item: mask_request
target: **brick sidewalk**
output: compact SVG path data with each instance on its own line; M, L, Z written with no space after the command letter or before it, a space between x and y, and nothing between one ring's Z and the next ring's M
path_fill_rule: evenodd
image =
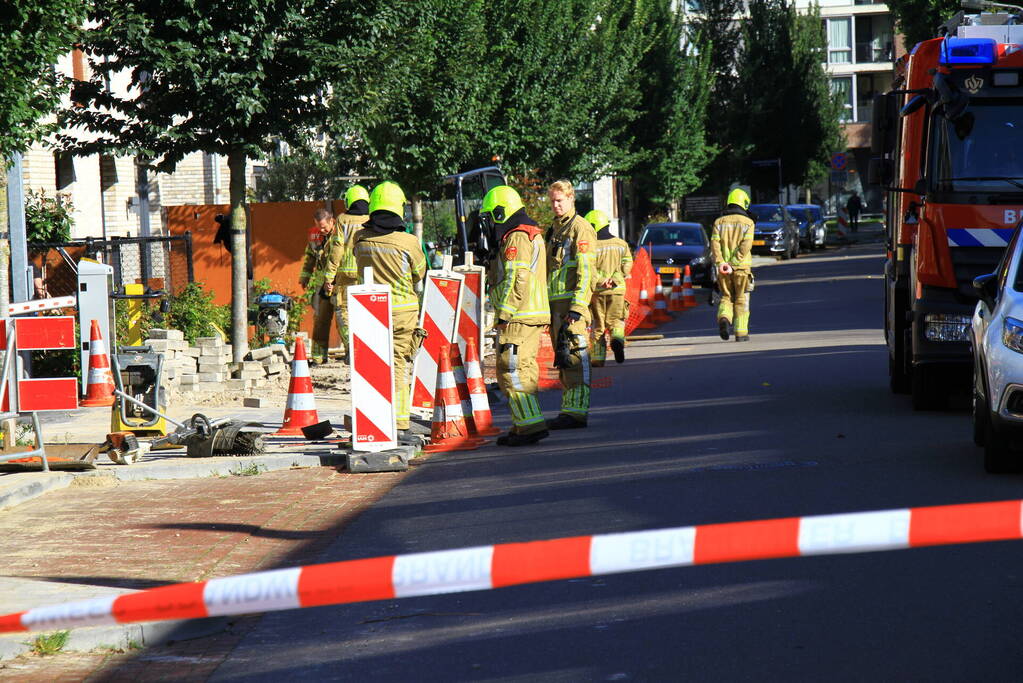
M139 589L172 582L193 581L312 562L357 514L377 500L399 481L403 474L350 475L323 467L236 477L162 481L124 482L112 487L76 486L49 494L0 514L0 533L5 551L0 556L0 575ZM134 652L65 653L47 657L29 655L0 663L0 679L27 681L110 681L203 680L219 665L256 618L237 619L227 633Z

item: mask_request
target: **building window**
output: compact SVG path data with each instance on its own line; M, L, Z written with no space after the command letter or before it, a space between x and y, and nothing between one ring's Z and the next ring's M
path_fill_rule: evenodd
M873 100L876 95L885 92L891 86L892 78L890 74L882 73L867 73L856 75L856 121L866 122L872 119Z
M828 56L828 64L847 64L853 61L852 49L851 20L850 16L841 18L827 18Z
M854 120L853 96L853 84L852 77L839 77L831 79L831 89L832 93L838 95L842 103L842 110L840 114L840 120L843 122L850 122Z
M889 15L869 15L857 17L855 25L856 54L855 59L857 63L883 63L892 61L894 44L892 21Z
M76 177L73 157L69 153L57 152L54 155L56 190L61 191L68 190L71 184L76 181Z

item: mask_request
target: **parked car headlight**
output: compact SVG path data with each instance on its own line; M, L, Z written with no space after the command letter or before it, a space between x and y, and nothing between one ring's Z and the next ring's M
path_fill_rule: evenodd
M1017 352L1023 353L1023 321L1009 317L1005 317L1003 326L1002 340L1005 346Z
M928 341L943 342L961 342L968 341L971 324L971 319L970 315L933 313L925 315L925 337Z
M702 256L698 256L690 260L690 266L700 265L706 262L706 258Z

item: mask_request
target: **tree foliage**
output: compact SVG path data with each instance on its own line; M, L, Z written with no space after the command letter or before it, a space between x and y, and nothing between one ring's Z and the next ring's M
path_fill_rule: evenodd
M749 162L755 159L780 159L782 164L782 180L785 185L810 183L818 178L830 153L844 146L839 123L840 105L831 93L828 79L823 67L826 44L819 13L813 7L808 14L800 14L784 0L753 0L749 5L749 20L743 24L743 47L739 61L739 88L735 106L740 115L731 134L737 142L733 168L736 177L760 181L762 187L776 189L776 173L754 175Z
M712 46L700 36L693 37L688 32L681 15L674 10L670 1L657 2L651 25L653 40L639 67L643 96L639 117L634 125L636 149L642 156L632 169L631 175L644 193L655 204L668 205L702 185L704 169L713 157L714 149L707 141L708 113L715 75L711 68Z
M46 121L47 116L54 112L64 91L62 80L53 68L59 57L71 50L77 30L85 15L83 0L33 0L29 2L3 3L0 7L0 70L5 80L0 90L0 159L5 159L15 152L25 151L29 145L53 128L52 121Z
M906 48L910 49L918 43L938 36L937 29L959 10L961 4L956 0L891 0L888 5L894 15L897 30L903 34Z
M370 49L365 40L367 31L385 21L370 4L338 0L233 0L226 2L127 0L116 3L93 3L89 16L93 27L83 32L82 43L90 58L91 78L76 84L71 96L78 105L64 112L65 128L87 130L89 136L62 135L66 148L83 153L136 154L151 160L159 171L171 171L184 156L195 151L226 154L240 151L251 158L271 152L277 139L300 146L309 130L323 123L328 81L354 73ZM111 92L107 84L128 77L128 92Z

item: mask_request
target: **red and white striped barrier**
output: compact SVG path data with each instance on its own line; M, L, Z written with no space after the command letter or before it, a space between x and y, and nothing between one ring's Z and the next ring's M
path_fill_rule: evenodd
M481 266L472 265L472 252L466 252L466 265L454 268L454 271L463 275L464 281L461 298L461 309L458 324L457 342L464 359L467 354L467 340L471 338L475 341L477 351L482 354L484 349L483 324L484 307L486 297L485 284L486 280L485 269Z
M394 389L393 331L391 317L391 293L389 285L359 285L348 287L349 334L349 348L351 356L351 404L353 408L353 450L373 452L397 447L396 411Z
M15 316L30 313L63 308L75 308L77 305L77 298L73 296L60 297L34 300L25 302L15 303L8 304L7 316Z
M427 331L427 336L417 354L414 363L411 404L413 408L430 409L434 408L440 352L443 346L455 344L459 321L464 277L460 273L433 270L427 273L424 289L420 326Z
M131 594L72 602L0 616L0 632L41 631L110 624L229 615L499 588L508 586L597 575L706 564L801 556L884 551L927 546L1020 539L1023 500L1005 501L725 523L495 545L354 560L261 572L194 583L168 585Z

